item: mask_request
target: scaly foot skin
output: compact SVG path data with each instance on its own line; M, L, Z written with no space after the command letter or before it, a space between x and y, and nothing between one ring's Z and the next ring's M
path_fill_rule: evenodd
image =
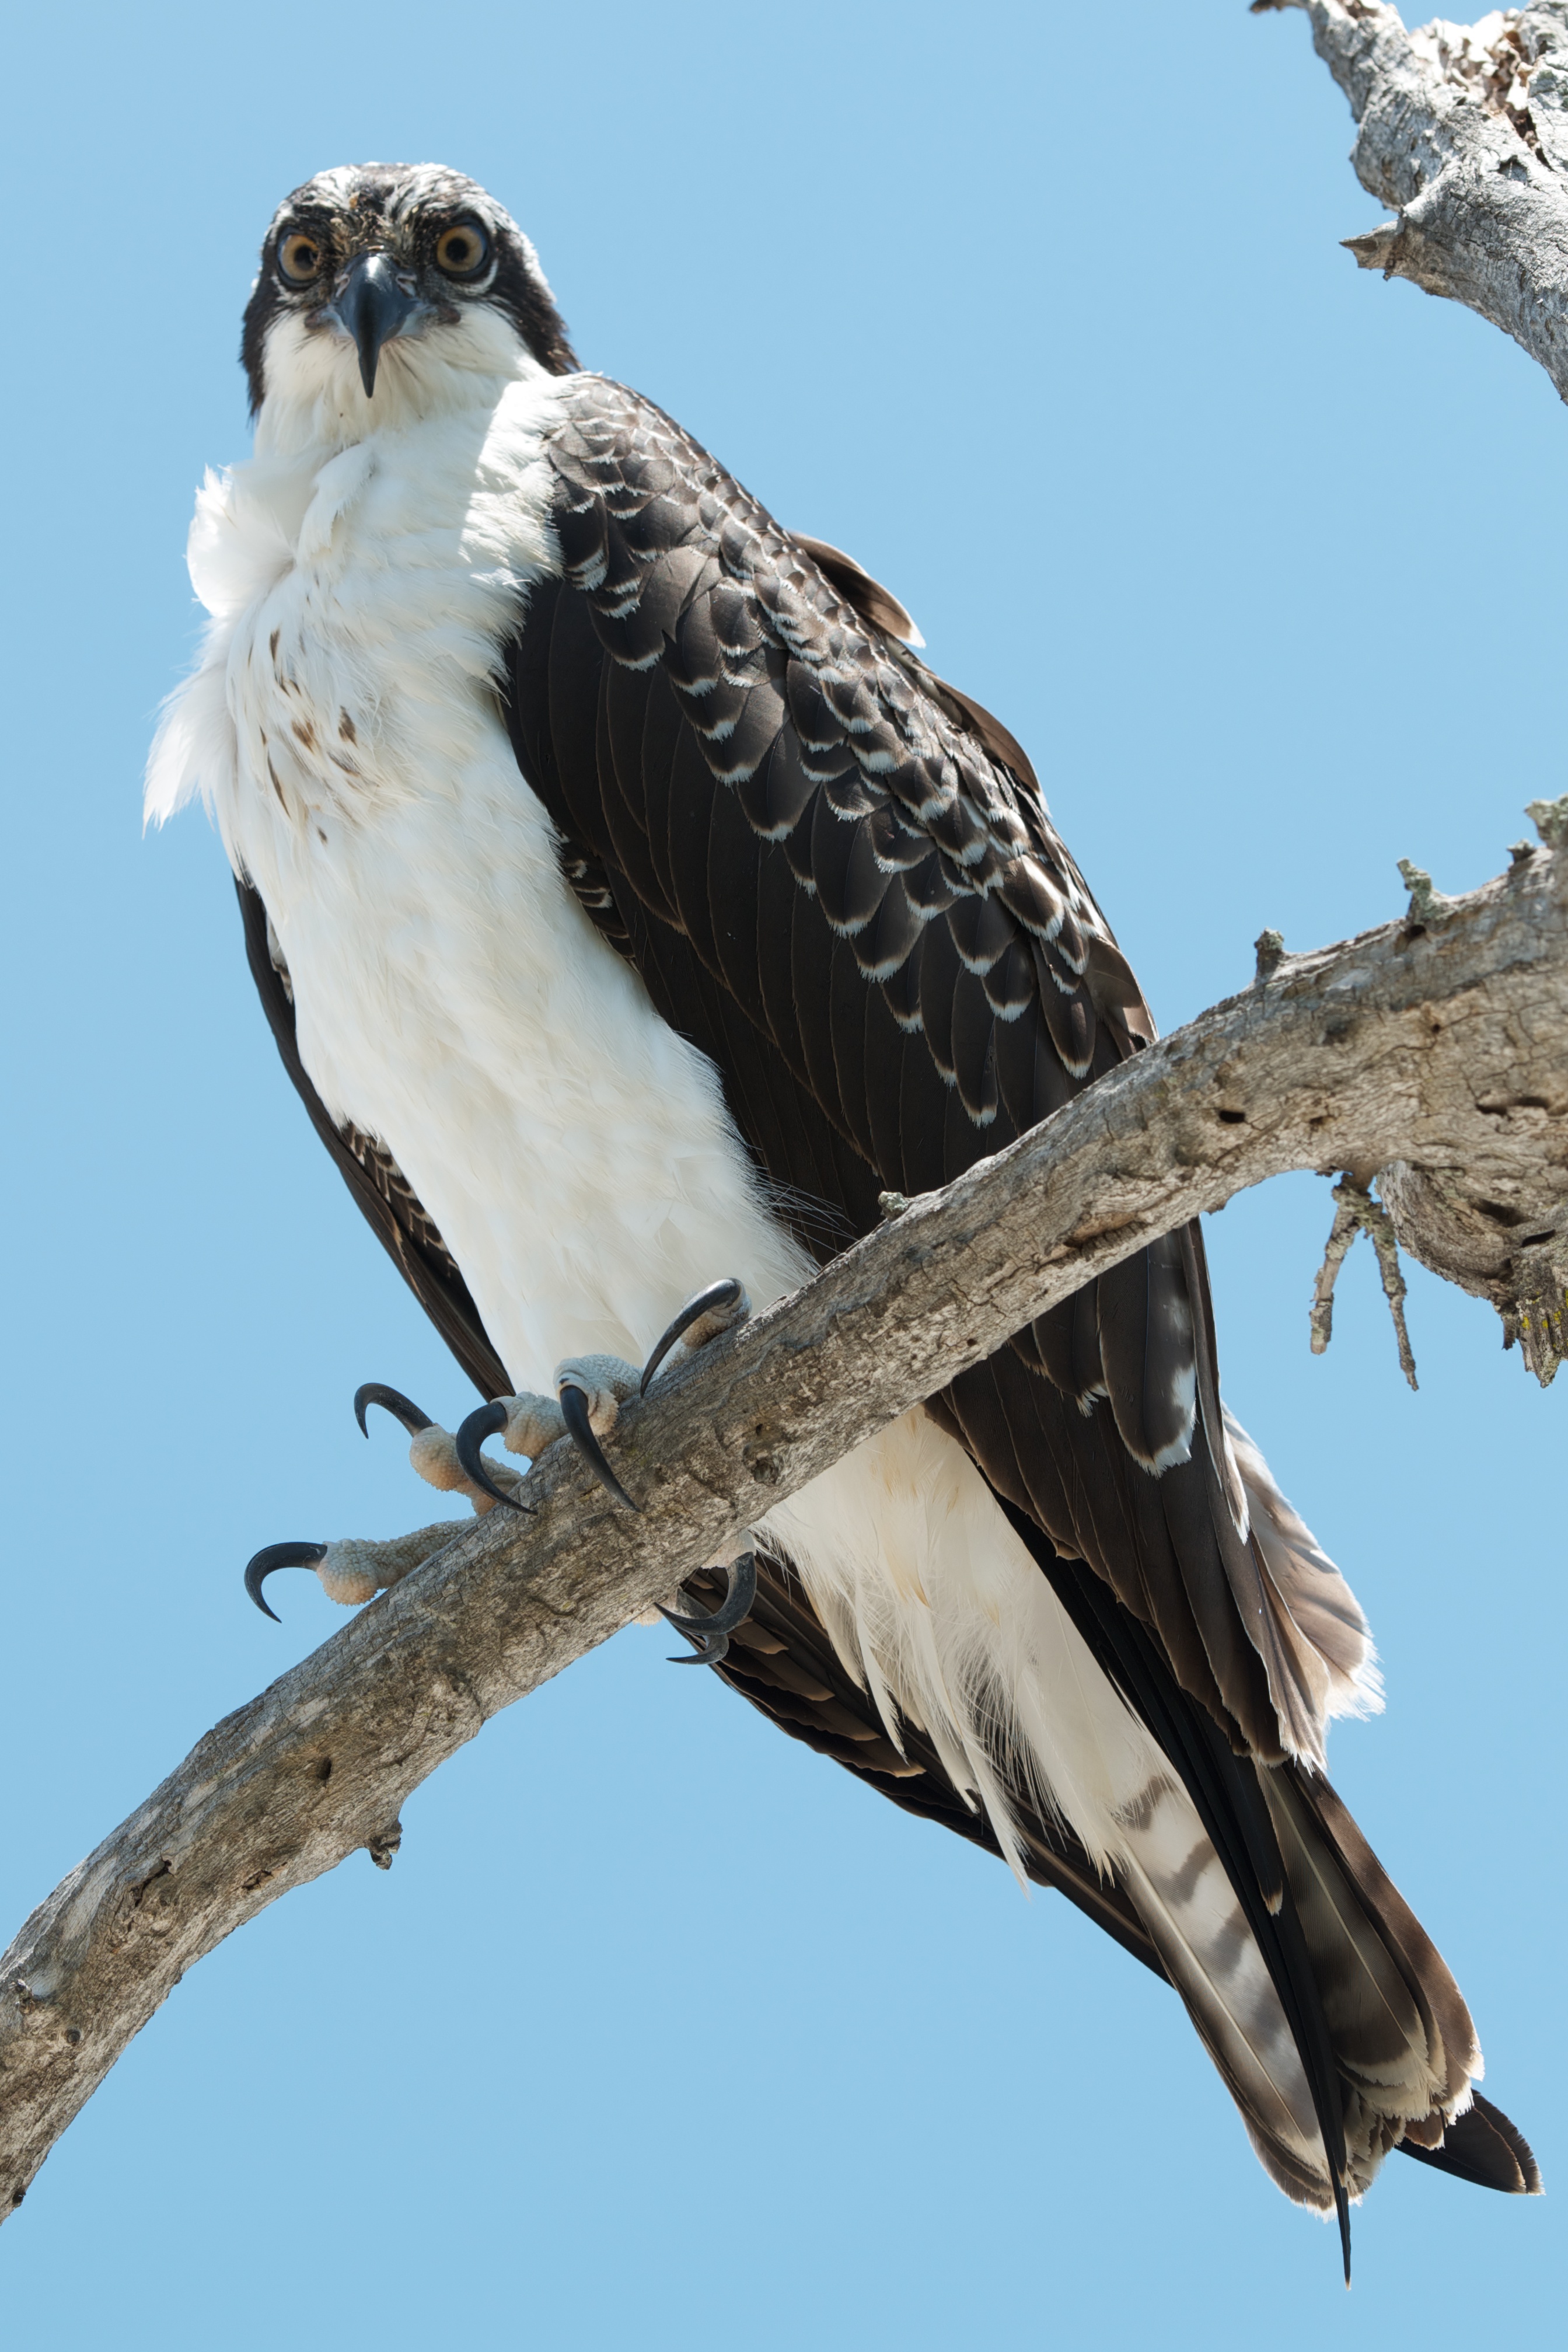
M601 1354L567 1360L556 1368L557 1396L553 1399L528 1392L493 1401L468 1416L455 1434L455 1459L465 1479L493 1501L516 1505L516 1478L510 1479L511 1492L494 1482L492 1469L480 1450L486 1437L499 1434L508 1451L534 1459L562 1435L570 1436L607 1490L627 1508L637 1509L610 1467L599 1441L614 1428L622 1401L638 1392L642 1377L636 1367L618 1358Z
M638 1508L615 1475L600 1444L615 1427L621 1404L631 1395L645 1395L670 1350L682 1340L689 1350L697 1349L750 1317L750 1302L742 1282L728 1276L708 1286L685 1303L661 1338L642 1371L613 1355L594 1355L566 1361L556 1368L557 1400L528 1394L494 1401L470 1415L458 1431L455 1443L458 1463L468 1481L499 1503L516 1500L492 1482L481 1449L486 1437L499 1434L509 1451L534 1457L561 1432L570 1436L609 1493L627 1509Z
M499 1434L508 1451L531 1462L563 1436L570 1436L609 1493L628 1509L637 1510L604 1454L601 1442L614 1430L623 1401L647 1392L672 1349L681 1342L693 1351L750 1317L749 1297L738 1278L726 1277L706 1287L682 1307L642 1370L612 1355L592 1355L567 1360L556 1368L556 1398L528 1392L492 1401L468 1416L455 1434L443 1430L397 1390L369 1382L357 1391L353 1407L362 1433L368 1435L366 1411L372 1402L392 1412L410 1433L410 1462L420 1476L441 1490L465 1494L480 1516L500 1504L517 1507L522 1475L486 1461L481 1450L486 1438ZM329 1599L356 1606L406 1576L450 1539L455 1523L443 1522L390 1540L348 1539L331 1543L287 1542L264 1548L247 1564L245 1587L259 1610L277 1620L263 1591L267 1577L279 1568L313 1567ZM715 1664L727 1653L729 1634L744 1622L756 1594L755 1558L745 1552L710 1564L724 1569L729 1591L717 1611L693 1617L660 1611L694 1645L694 1654L674 1663Z
M727 1277L706 1286L685 1303L661 1338L641 1372L617 1357L595 1356L569 1360L556 1369L558 1402L532 1395L492 1402L468 1417L457 1433L455 1454L467 1479L498 1502L514 1499L492 1484L481 1448L487 1436L499 1434L509 1451L533 1457L564 1431L574 1440L608 1491L629 1509L638 1508L621 1485L599 1444L614 1430L621 1405L630 1395L646 1395L672 1349L680 1342L693 1351L748 1318L752 1308L745 1286L737 1277ZM755 1555L747 1549L708 1564L724 1570L727 1595L716 1612L687 1617L660 1607L660 1614L693 1643L693 1654L672 1663L717 1664L727 1653L730 1636L748 1616L758 1588Z
M277 1619L264 1595L265 1580L277 1570L288 1567L313 1567L329 1599L351 1607L369 1601L376 1591L398 1582L449 1541L461 1523L445 1520L390 1539L347 1539L328 1543L288 1542L268 1546L253 1557L245 1572L246 1589L262 1612ZM497 1474L506 1486L482 1490L461 1466L455 1436L443 1430L401 1392L377 1383L366 1383L356 1394L353 1406L361 1432L368 1436L367 1408L375 1403L392 1413L411 1434L410 1462L420 1476L440 1490L465 1495L479 1516L492 1510L497 1500L508 1500L521 1475L501 1468Z

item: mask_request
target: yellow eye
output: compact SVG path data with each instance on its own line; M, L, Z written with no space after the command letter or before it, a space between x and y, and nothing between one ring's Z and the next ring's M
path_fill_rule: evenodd
M436 242L434 255L437 265L444 274L455 278L467 278L476 276L483 268L488 257L488 241L484 232L476 223L465 221L452 225L443 231Z
M308 232L295 231L285 235L279 242L277 257L279 272L287 284L295 287L302 287L310 283L319 277L324 265L324 253L320 242Z

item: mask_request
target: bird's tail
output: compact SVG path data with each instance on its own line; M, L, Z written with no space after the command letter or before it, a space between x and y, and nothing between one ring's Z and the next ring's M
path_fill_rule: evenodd
M1283 1885L1268 1909L1273 1927L1249 1921L1183 1790L1171 1778L1125 1826L1120 1876L1242 2116L1257 2154L1275 2181L1293 2200L1324 2211L1364 2193L1387 2154L1398 2147L1479 2184L1520 2193L1539 2193L1540 2175L1527 2144L1504 2116L1473 2094L1483 2065L1473 2023L1452 1975L1329 1783L1295 1764L1270 1767L1237 1760L1237 1771L1255 1776L1282 1863ZM1311 2045L1315 2034L1324 2040L1333 2088L1326 2130L1321 2086L1314 2097Z
M1037 1798L1058 1803L1096 1860L1114 1873L1236 2102L1264 2168L1293 2200L1345 2216L1393 2148L1406 2147L1464 2178L1525 2193L1541 2186L1530 2148L1505 2118L1474 2102L1483 2064L1474 2026L1453 1977L1325 1778L1299 1759L1270 1764L1236 1753L1220 1727L1177 1686L1148 1635L1084 1564L1051 1556L1021 1514L1008 1512L1070 1622L1036 1635L1034 1685L1048 1654L1069 1660L1077 1635L1147 1738L1141 1754L1129 1740L1114 1747L1099 1708L1070 1726L1065 1681L1051 1694L1053 1728L1081 1758L1099 1758L1099 1788L1082 1770L1071 1786L1051 1755L1047 1725L1033 1723L1014 1680L1013 1785L1038 1765Z
M1298 1758L1270 1764L1235 1751L1227 1730L1179 1685L1154 1636L1086 1561L1060 1554L1031 1517L993 1490L931 1416L911 1415L768 1516L764 1550L789 1563L848 1679L835 1694L814 1669L796 1688L831 1706L841 1731L860 1706L883 1750L918 1777L888 1782L900 1801L939 1813L934 1783L948 1786L1021 1876L1037 1875L1030 1856L1049 1851L1067 1874L1045 1873L1173 1982L1234 2098L1265 2168L1291 2199L1345 2216L1392 2147L1407 2145L1467 2177L1514 2188L1536 2185L1529 2151L1507 2125L1466 2127L1481 2061L1471 2021L1451 1976L1325 1780ZM1291 1551L1279 1570L1296 1624L1309 1614L1291 1579L1323 1578L1270 1488L1270 1541ZM1368 1646L1358 1617L1350 1625L1346 1680L1366 1668ZM1098 1908L1079 1882L1096 1876L1106 1894Z
M1328 1780L1297 1766L1257 1768L1308 1950L1343 2091L1347 2168L1353 2194L1363 2191L1387 2152L1398 2145L1437 2155L1452 2137L1475 2167L1482 2137L1460 2127L1473 2111L1483 2063L1470 2013L1449 1970ZM1495 2109L1485 2108L1508 2147L1508 2162L1492 2158L1490 2185L1539 2194L1540 2176L1528 2145Z

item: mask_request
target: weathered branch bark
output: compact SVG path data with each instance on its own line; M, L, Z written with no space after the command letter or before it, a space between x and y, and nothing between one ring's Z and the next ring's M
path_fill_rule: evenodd
M1359 131L1351 161L1364 187L1398 217L1346 243L1361 266L1399 277L1472 308L1515 339L1546 370L1562 396L1568 400L1568 0L1543 0L1522 10L1494 11L1469 28L1441 21L1407 32L1396 8L1378 0L1254 0L1254 11L1301 6L1312 19L1314 45L1350 102Z
M1347 98L1359 130L1351 160L1363 185L1398 215L1395 221L1346 242L1358 262L1468 305L1510 334L1546 369L1561 396L1568 400L1568 0L1542 0L1522 10L1494 11L1469 28L1439 20L1411 32L1384 0L1253 0L1254 13L1301 6L1311 18L1314 46ZM1560 1362L1561 1302L1568 1255L1554 1218L1523 1197L1498 1192L1462 1166L1423 1170L1397 1161L1384 1171L1379 1189L1401 1243L1432 1270L1495 1305L1538 1378L1549 1382Z
M205 1736L180 1768L35 1911L0 1964L0 2217L20 2200L49 2147L187 1968L279 1895L364 1846L383 1867L397 1846L402 1801L486 1720L644 1611L739 1529L1100 1270L1247 1186L1293 1168L1374 1172L1396 1160L1435 1179L1462 1169L1531 1231L1558 1233L1568 1208L1568 851L1521 853L1511 873L1464 900L1426 897L1407 919L1312 956L1261 955L1255 984L1136 1058L946 1192L919 1200L793 1297L711 1348L618 1425L615 1465L643 1508L635 1518L612 1507L569 1447L553 1447L523 1486L523 1509L477 1521L291 1672Z

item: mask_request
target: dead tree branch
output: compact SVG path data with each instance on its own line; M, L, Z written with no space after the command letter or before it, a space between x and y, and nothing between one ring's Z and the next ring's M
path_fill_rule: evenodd
M1252 0L1254 13L1300 6L1311 20L1314 47L1347 98L1358 129L1351 161L1363 185L1396 218L1346 243L1359 263L1468 305L1508 333L1545 369L1562 397L1568 400L1568 0L1490 13L1469 28L1441 20L1411 31L1385 0ZM1568 1257L1555 1218L1521 1195L1495 1192L1458 1165L1438 1171L1396 1160L1382 1171L1378 1188L1400 1243L1431 1269L1498 1307L1507 1337L1544 1385L1553 1377L1563 1350L1563 1281ZM1406 874L1416 921L1448 904L1414 866ZM1529 809L1543 842L1556 847L1568 813L1563 802Z
M1544 0L1521 10L1493 11L1468 28L1440 20L1408 31L1396 8L1378 0L1254 0L1254 11L1301 6L1311 18L1314 46L1348 100L1359 131L1351 159L1362 185L1396 218L1345 243L1361 267L1401 278L1473 309L1516 340L1545 369L1562 396L1568 400L1568 0Z
M18 2202L53 2143L189 1967L270 1903L363 1846L384 1867L397 1847L402 1801L486 1720L641 1613L747 1525L1101 1270L1242 1189L1290 1170L1349 1171L1362 1184L1393 1160L1422 1182L1464 1174L1527 1226L1525 1253L1544 1251L1568 1216L1568 852L1539 848L1483 889L1311 956L1276 956L1248 989L1145 1052L945 1192L913 1201L800 1293L708 1349L618 1423L615 1460L641 1514L615 1509L569 1446L554 1446L521 1488L523 1508L475 1522L305 1661L204 1737L177 1770L37 1908L0 1963L0 2216Z

